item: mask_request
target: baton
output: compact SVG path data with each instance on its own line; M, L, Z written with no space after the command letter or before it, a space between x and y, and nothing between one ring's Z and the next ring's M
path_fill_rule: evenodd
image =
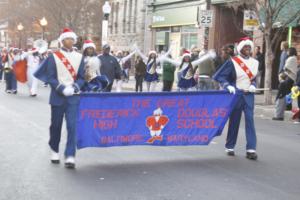
M257 87L256 92L263 91L267 91L271 89L269 88L258 88ZM241 90L244 92L249 92L249 90Z

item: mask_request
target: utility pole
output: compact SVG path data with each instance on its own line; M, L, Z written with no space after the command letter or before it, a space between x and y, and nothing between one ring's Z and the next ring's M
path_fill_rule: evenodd
M209 27L205 27L204 36L205 34L204 39L204 49L207 50L208 50L209 36ZM206 10L210 10L211 6L211 0L206 0Z

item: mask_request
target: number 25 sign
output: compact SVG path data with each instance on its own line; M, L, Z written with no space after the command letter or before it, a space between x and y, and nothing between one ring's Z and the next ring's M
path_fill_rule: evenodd
M213 11L211 10L200 10L199 13L199 18L200 26L203 27L212 27L213 15Z

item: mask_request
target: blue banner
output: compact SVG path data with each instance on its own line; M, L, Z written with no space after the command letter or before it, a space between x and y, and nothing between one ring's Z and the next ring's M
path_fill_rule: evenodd
M207 92L188 92L184 93L180 92L142 93L111 93L89 94L81 94L77 123L77 146L79 149L87 147L105 147L116 146L139 145L171 146L180 145L208 145L213 138L220 135L239 96L230 94L225 91L209 91Z

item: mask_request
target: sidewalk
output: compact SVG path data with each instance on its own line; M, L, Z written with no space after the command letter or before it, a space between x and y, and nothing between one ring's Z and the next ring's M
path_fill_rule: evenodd
M275 98L277 93L277 89L272 91L273 104L271 105L264 105L264 95L262 94L256 94L255 99L255 115L261 118L267 119L271 119L274 115L275 109ZM130 79L128 83L124 82L123 81L122 87L123 91L130 92L135 92L135 80L134 76L130 76ZM293 114L291 111L286 111L285 114L285 121L291 121L291 118ZM159 81L156 87L156 91L158 92L162 90L162 83L163 82ZM147 90L146 84L144 81L143 87L143 91ZM293 108L297 108L297 104L294 100ZM176 84L174 84L173 87L173 91L176 91ZM112 89L115 90L115 84Z

